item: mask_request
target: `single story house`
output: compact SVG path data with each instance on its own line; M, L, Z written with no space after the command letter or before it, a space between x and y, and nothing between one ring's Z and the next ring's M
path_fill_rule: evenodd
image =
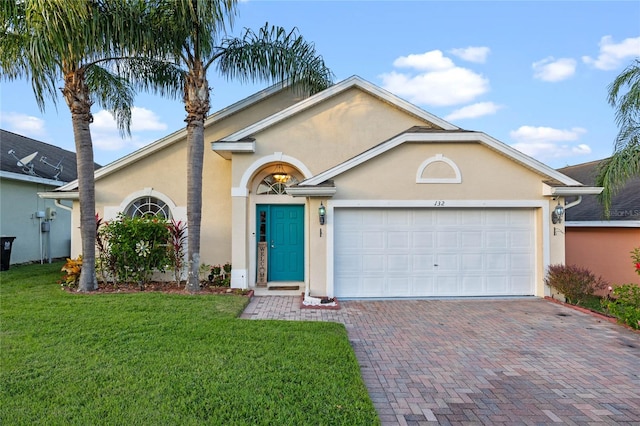
M482 132L464 130L413 105L355 75L309 97L300 97L284 86L273 86L209 116L205 124L201 260L211 265L232 261L231 287L250 289L300 287L310 297L362 298L543 295L551 294L543 283L547 265L564 261L565 245L564 222L552 223L552 214L567 196L599 193L601 189L589 187L541 163ZM180 130L96 171L96 211L108 220L119 213L156 212L179 220L186 220L186 130ZM71 183L48 196L77 200L77 183ZM80 236L75 225L71 252L79 254ZM74 224L80 220L74 207Z
M630 252L635 248L640 246L640 178L636 177L627 182L613 198L609 219L605 220L603 208L595 195L583 195L580 203L566 211L566 263L582 266L613 284L640 283L640 277L636 274ZM601 160L558 169L560 172L586 184L594 185ZM568 202L574 202L571 197Z
M70 253L71 240L71 202L67 201L58 204L55 199L41 199L37 193L51 191L77 178L75 153L52 145L4 130L0 130L0 144L2 151L0 158L0 231L3 241L2 250L8 249L10 264L15 264L39 261L48 261L53 258L68 257ZM4 243L10 243L5 248Z

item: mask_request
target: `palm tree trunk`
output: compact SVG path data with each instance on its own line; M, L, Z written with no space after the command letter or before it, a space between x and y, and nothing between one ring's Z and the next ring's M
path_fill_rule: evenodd
M191 292L196 292L200 290L199 274L200 258L200 237L202 209L202 185L204 142L204 120L209 110L209 86L206 77L206 71L200 62L196 62L186 77L184 100L187 117L187 153L188 157L187 178L187 198L188 266L189 270L187 284L187 289Z
M97 280L95 268L95 247L96 241L94 162L91 133L89 126L92 120L90 109L92 103L89 96L89 91L85 83L82 71L68 72L65 76L65 84L62 90L63 94L71 112L76 151L77 163L78 188L80 196L80 220L83 262L78 290L83 292L97 290Z

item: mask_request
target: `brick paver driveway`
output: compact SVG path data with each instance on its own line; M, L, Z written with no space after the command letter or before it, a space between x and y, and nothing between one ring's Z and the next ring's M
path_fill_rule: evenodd
M300 297L272 297L254 297L243 314L243 318L340 321L344 323L361 367L363 378L384 425L415 425L436 422L443 424L640 424L640 334L580 312L537 298L490 300L426 300L342 301L340 311L300 310Z

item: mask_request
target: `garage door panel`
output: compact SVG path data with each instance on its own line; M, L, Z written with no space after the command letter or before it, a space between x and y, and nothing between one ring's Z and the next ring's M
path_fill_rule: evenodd
M388 271L394 273L400 273L404 275L410 270L411 270L410 265L410 260L408 254L400 254L396 255L388 255L387 257Z
M414 273L428 272L432 272L435 268L434 264L434 255L430 254L417 254L412 256L412 264Z
M363 273L368 274L374 272L385 272L385 256L382 254L371 254L369 255L363 255L362 257Z
M486 290L488 294L499 295L503 295L507 294L507 290L509 286L509 277L502 275L487 275L486 278L487 288Z
M483 241L484 243L483 234L481 231L460 231L460 241L462 249L479 249L483 248Z
M467 294L480 294L484 293L484 277L481 275L467 275L462 277L462 291Z
M508 248L508 235L506 231L486 231L486 247L489 248L505 249Z
M345 249L350 250L362 248L362 232L354 232L346 230L339 235L338 235L336 239L336 243Z
M479 253L475 253L473 254L465 254L461 255L462 262L461 263L461 269L464 271L484 271L484 258L483 254Z
M486 267L487 272L504 272L508 270L508 254L504 253L485 253Z
M335 266L336 270L342 271L342 275L347 275L350 273L361 273L363 270L362 264L363 262L363 257L359 255L345 255L341 256L335 260Z
M417 249L432 249L435 245L435 232L431 231L415 231L412 235L412 248Z
M387 225L391 227L395 226L401 226L405 227L411 224L411 216L409 211L405 210L397 209L399 210L391 211L387 216Z
M364 231L362 234L362 248L366 250L367 249L382 249L385 247L384 240L384 235L379 232L369 231Z
M382 277L372 277L368 276L362 278L362 291L365 297L380 297L380 295L385 293L384 289L385 285L385 279Z
M387 291L392 291L400 297L407 297L412 295L411 281L411 277L392 277L387 281L388 287Z
M335 208L334 213L334 294L339 297L392 297L447 296L526 295L534 294L535 249L534 218L533 210L515 209L343 208Z
M435 277L434 282L434 291L435 295L440 296L450 296L458 294L457 283L457 276L452 276L443 275Z
M409 249L411 240L411 235L409 231L392 231L388 232L387 247L390 249Z
M528 249L533 246L533 239L529 232L523 231L515 231L510 234L510 248L521 248Z
M438 249L452 249L458 248L458 232L454 230L448 231L437 231L437 239L436 237L437 244Z
M436 254L436 261L434 265L437 271L443 273L449 273L454 272L458 270L458 254L454 253L449 254Z

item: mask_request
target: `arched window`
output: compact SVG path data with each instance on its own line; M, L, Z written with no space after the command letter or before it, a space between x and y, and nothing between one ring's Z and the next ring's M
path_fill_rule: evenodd
M126 215L130 217L139 217L149 215L164 219L171 219L170 207L165 202L155 197L149 196L145 196L137 199L128 206L126 210Z
M274 175L270 174L265 177L260 183L257 188L256 195L284 195L287 193L285 191L287 187L292 185L298 183L298 181L295 176L289 174L289 179L285 182L278 181L274 177Z

